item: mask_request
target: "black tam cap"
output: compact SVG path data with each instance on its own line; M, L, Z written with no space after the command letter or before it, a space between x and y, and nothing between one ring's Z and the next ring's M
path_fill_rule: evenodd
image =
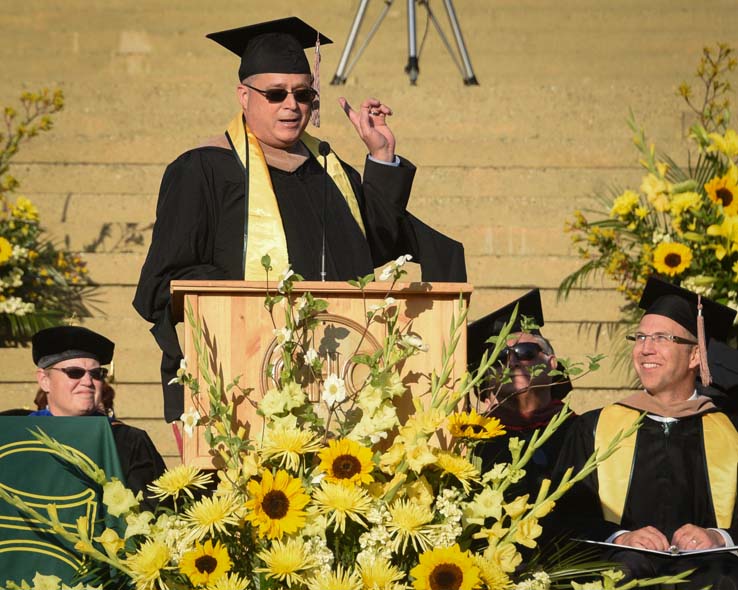
M689 331L693 336L698 337L698 294L655 277L650 277L643 292L639 305L645 311L644 315L660 315L671 319ZM704 323L706 340L713 338L720 341L725 341L728 336L737 312L726 306L701 296L702 312Z
M97 360L101 365L109 364L112 360L115 344L105 337L86 328L75 326L60 326L41 330L32 337L32 354L34 363L41 368L46 368L64 360L75 358L89 358Z
M206 36L241 57L238 80L243 80L253 75L262 73L311 74L310 66L304 50L316 45L318 38L321 45L331 44L331 40L297 17L290 17L208 34Z
M522 318L526 317L536 324L537 328L528 329L528 333L541 335L539 328L544 325L544 320L540 292L537 288L497 310L469 324L467 334L467 357L468 367L471 372L478 368L485 351L494 349L494 345L486 342L493 336L497 336L511 319L517 305L518 311L514 322L510 329L510 333L522 332ZM561 399L572 389L571 383L568 378L557 377L558 381L553 383L551 389L552 396ZM558 369L563 371L563 365L559 364Z

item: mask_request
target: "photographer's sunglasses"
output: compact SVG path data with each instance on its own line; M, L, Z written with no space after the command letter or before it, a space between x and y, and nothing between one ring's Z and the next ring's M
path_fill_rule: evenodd
M89 370L81 367L64 367L58 368L54 367L50 367L49 370L55 370L63 372L68 378L75 380L79 380L83 378L87 372L89 373L92 379L96 381L103 381L107 377L108 369L101 367L94 368Z
M519 361L530 361L535 359L543 350L539 344L532 342L520 342L510 346L508 346L501 350L497 360L502 364L507 364L510 354L512 352Z
M307 104L311 104L317 95L316 91L311 88L301 88L291 91L281 88L276 88L264 90L255 87L248 84L243 85L261 94L266 98L268 102L274 104L283 102L289 94L292 94L298 103Z

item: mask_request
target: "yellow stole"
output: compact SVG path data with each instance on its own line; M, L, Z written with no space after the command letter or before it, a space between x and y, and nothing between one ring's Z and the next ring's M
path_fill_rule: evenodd
M261 258L268 254L271 259L271 265L277 272L281 272L287 268L289 263L286 239L278 205L264 155L258 141L245 124L240 112L229 124L226 132L244 168L248 181L246 191L248 208L244 239L244 280L261 280L265 278ZM362 233L366 234L358 203L349 179L337 156L332 151L327 158L327 172L343 196ZM321 141L304 132L300 139L315 158L323 165L323 158L319 157L318 146Z
M738 462L738 433L729 419L723 413L707 413L702 416L703 434L708 480L718 528L728 528L731 523L733 510L736 500L736 466ZM597 468L600 500L605 520L618 524L621 522L632 473L636 434L622 442L619 449ZM614 403L602 409L595 433L595 449L604 449L619 431L627 429L634 424L641 412Z

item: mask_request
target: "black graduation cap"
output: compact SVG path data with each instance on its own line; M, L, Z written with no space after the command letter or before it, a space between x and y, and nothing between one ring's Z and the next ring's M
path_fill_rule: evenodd
M696 337L698 336L697 320L698 314L698 294L653 276L648 280L639 304L640 308L645 310L644 315L652 314L664 316L678 323ZM702 312L704 322L706 339L713 338L720 341L725 341L728 336L737 312L726 306L701 296Z
M467 356L468 370L473 371L478 368L485 351L494 349L494 345L486 342L490 337L499 335L512 316L516 306L518 306L518 312L509 333L522 332L522 317L528 317L538 328L528 329L529 333L541 335L539 328L545 325L539 288L528 292L519 298L497 310L469 324L467 331ZM570 380L565 377L556 377L562 381L555 381L551 387L551 393L554 398L561 399L573 389ZM564 366L559 363L557 368L563 371Z
M41 330L32 337L32 354L34 363L41 368L46 368L61 361L73 358L91 358L96 360L102 365L109 364L112 360L115 344L105 337L84 327L74 326L59 326Z
M311 74L310 66L304 50L316 45L318 38L321 45L331 44L331 40L297 17L293 16L228 30L211 33L206 36L242 58L239 70L239 81L252 75L264 73Z

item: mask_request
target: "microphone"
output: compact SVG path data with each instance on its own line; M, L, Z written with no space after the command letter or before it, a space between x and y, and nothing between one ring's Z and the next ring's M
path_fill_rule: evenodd
M320 270L321 281L325 282L326 278L325 262L326 256L326 235L327 195L329 187L328 182L327 157L331 152L331 148L329 143L325 141L321 141L318 146L318 151L321 156L323 156L324 178L323 206L322 217L322 238L321 261L321 272Z

